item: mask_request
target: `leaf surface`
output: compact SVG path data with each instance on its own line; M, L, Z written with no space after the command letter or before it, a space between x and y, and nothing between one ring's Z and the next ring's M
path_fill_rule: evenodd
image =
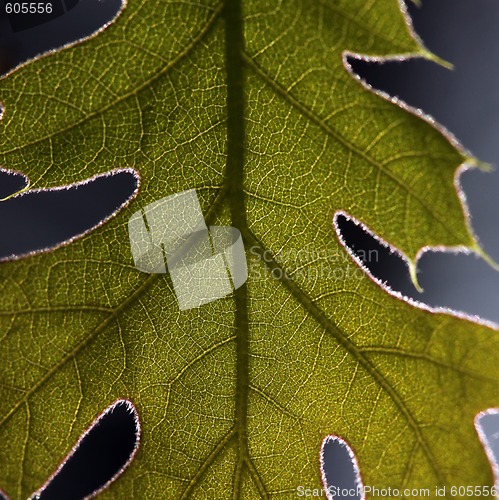
M360 272L338 240L332 220L337 211L347 212L405 254L413 265L422 246L477 247L453 184L457 169L466 158L431 124L364 89L343 67L344 51L379 57L428 54L413 37L396 1L324 0L227 2L227 7L214 1L180 2L130 0L120 17L99 36L30 63L0 82L0 98L6 108L0 126L0 165L26 173L33 186L46 188L75 182L120 167L140 171L141 185L137 199L108 223L84 237L54 251L0 265L0 308L0 485L13 498L25 498L42 485L102 408L121 398L133 401L142 423L142 440L134 462L102 496L115 498L207 498L295 497L298 486L321 488L319 453L322 440L331 433L343 437L355 451L366 486L404 488L492 484L492 473L472 423L476 413L497 403L498 332L467 320L414 307L390 295ZM208 223L236 226L244 236L249 268L248 282L231 296L188 311L179 311L169 275L147 275L134 269L126 223L134 211L163 197L196 187Z

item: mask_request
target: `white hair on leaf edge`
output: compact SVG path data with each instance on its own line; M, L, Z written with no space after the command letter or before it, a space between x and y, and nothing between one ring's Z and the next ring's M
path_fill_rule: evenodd
M29 178L22 172L16 170L10 169L6 169L0 166L0 174L5 175L16 178L22 179L24 185L18 190L9 194L3 198L0 198L0 202L5 201L14 196L28 189L29 185ZM1 114L0 117L1 120Z
M140 444L141 428L137 410L131 401L124 399L119 399L109 406L104 412L100 414L88 428L84 432L80 437L75 445L61 463L53 474L49 478L42 487L32 494L29 500L34 500L38 498L50 484L53 480L61 471L67 462L72 458L79 448L82 443L92 431L106 416L114 411L118 406L123 405L133 417L135 429L135 444L127 460L119 470L104 484L85 498L86 500L94 497L105 489L120 476L133 460L136 454Z
M397 106L407 112L423 120L435 129L454 147L463 158L463 163L457 166L454 175L454 186L461 205L463 215L468 232L474 244L472 247L423 247L416 256L416 261L413 263L408 259L410 273L413 283L419 291L421 291L416 277L416 264L423 253L429 250L440 251L453 251L463 253L475 253L484 259L494 269L499 270L499 265L483 250L478 237L474 231L471 222L471 217L465 193L461 186L460 177L466 171L472 168L478 168L484 171L492 171L491 165L476 159L471 152L464 147L454 134L428 114L421 109L411 106L404 101L372 86L354 71L348 59L351 58L368 62L382 63L392 61L402 62L411 59L422 58L440 64L448 68L452 65L443 60L427 49L415 31L404 0L399 0L400 8L406 23L409 33L420 47L420 52L382 56L373 56L356 53L346 50L342 54L343 65L347 72L366 90Z
M335 500L328 490L327 477L326 479L324 456L324 450L328 443L332 441L338 444L347 451L349 458L355 477L355 482L354 486L355 490L361 493L360 500L365 500L365 496L364 487L358 463L355 454L349 444L342 438L336 435L328 435L322 441L320 453L320 464L322 483L328 500Z
M409 57L396 57L392 58L380 57L372 57L345 51L343 54L343 63L348 73L366 89L407 112L423 120L439 132L458 152L463 158L463 163L457 166L453 178L454 187L461 204L461 208L467 229L471 237L475 244L474 247L460 247L460 252L475 252L483 258L494 268L499 269L499 267L484 251L480 244L479 239L473 229L471 221L471 216L466 196L461 184L460 178L464 172L476 168L486 172L492 171L492 165L478 160L472 155L448 129L434 119L433 117L422 110L409 105L404 101L385 92L373 87L358 75L353 69L348 61L348 57L360 60L382 63L391 60L405 61L405 60L424 57L416 54ZM416 256L416 261L421 254L428 250L428 247L424 247Z
M495 415L499 421L499 407L497 408L491 408L483 411L479 413L475 416L474 423L476 431L481 442L485 450L486 454L491 466L494 477L495 485L499 490L499 457L495 457L494 453L492 449L491 440L487 436L483 430L482 426L480 424L480 420L488 415ZM496 433L499 434L499 431ZM499 491L498 494L499 497Z
M88 35L86 35L76 40L62 45L53 49L49 49L17 65L6 73L0 76L0 80L6 78L21 68L35 61L52 55L66 49L80 44L85 41L96 37L97 36L115 22L118 17L122 14L127 4L127 0L120 0L121 4L119 9L111 19ZM0 101L0 121L3 117L3 115L6 110L6 107L2 101Z
M406 296L400 292L392 289L388 284L372 274L370 270L348 245L344 239L337 221L338 217L341 215L358 226L381 245L388 249L391 253L396 255L404 261L409 271L411 265L410 261L404 253L391 245L369 229L366 225L344 211L340 210L335 212L333 222L338 239L353 260L371 280L392 296L405 302L419 309L435 314L442 313L477 324L491 328L499 331L499 324L482 318L476 315L471 315L461 311L457 311L449 308L440 306L434 307ZM469 254L473 251L466 247L423 247L418 253L416 264L422 254L428 251L450 253L462 253Z
M61 247L66 246L78 239L83 237L103 225L115 216L133 200L137 196L140 185L140 174L135 170L131 168L118 168L107 172L95 175L87 179L72 184L47 188L42 188L26 190L26 188L10 197L10 199L19 198L35 193L61 191L67 191L84 186L98 179L125 174L130 174L134 179L136 184L134 189L122 203L97 223L86 230L58 243L51 246L24 253L16 254L0 258L0 262L18 260L23 258L30 257L43 253L51 252Z

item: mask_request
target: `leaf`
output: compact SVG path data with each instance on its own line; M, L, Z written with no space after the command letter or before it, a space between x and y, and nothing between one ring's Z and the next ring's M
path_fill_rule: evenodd
M492 473L472 423L476 413L498 403L498 336L493 328L450 314L417 307L389 294L359 271L336 236L332 216L341 211L356 218L408 257L414 273L418 250L430 246L469 247L480 253L455 190L456 169L468 158L428 122L365 90L343 67L343 51L379 57L431 56L412 35L395 0L246 2L228 1L176 2L130 0L119 19L95 38L28 64L0 82L0 97L5 107L0 136L1 165L28 174L32 185L48 188L119 168L139 170L142 184L135 202L93 233L51 252L1 265L0 484L12 498L25 498L43 484L102 408L118 399L132 400L142 420L142 441L133 464L101 496L113 498L178 498L295 497L299 486L321 488L319 457L322 440L328 435L341 436L355 451L365 486L406 488L464 485L492 485ZM146 275L134 269L126 225L132 213L161 198L195 187L208 223L235 226L244 236L250 273L247 283L231 296L194 309L179 312L169 275Z

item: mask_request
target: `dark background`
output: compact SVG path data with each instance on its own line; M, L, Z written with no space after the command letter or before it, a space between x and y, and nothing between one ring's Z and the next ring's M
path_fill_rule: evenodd
M410 1L408 6L417 32L430 50L455 65L453 72L424 60L378 64L351 60L353 68L372 85L402 99L411 105L422 109L445 126L479 159L499 166L499 0L424 0L422 8L416 8ZM425 293L419 294L411 284L405 264L352 224L345 220L341 226L346 241L357 248L379 250L380 260L368 264L374 274L405 295L434 306L443 306L473 314L499 323L499 274L474 255L433 253L424 255L418 265L418 276ZM3 236L0 240L0 258L48 246L82 232L113 211L134 189L134 180L126 175L94 182L85 189L66 193L64 200L33 193L0 203L0 221ZM40 25L23 28L18 19L12 22L4 14L4 1L0 0L0 72L4 74L20 63L39 54L89 35L111 20L120 8L121 0L73 0L60 6L60 15ZM71 470L60 475L58 490L46 491L42 498L80 498L110 477L128 456L134 444L134 427L128 412L117 409L108 416L96 438L88 437L85 448L71 464ZM485 173L475 170L464 174L461 179L473 219L473 227L485 250L495 261L499 262L498 214L499 171ZM351 486L353 479L346 454L333 442L326 449L327 476L330 484ZM499 423L495 415L483 420L484 429L499 457ZM0 174L0 198L16 190L24 183L22 177ZM66 208L63 214L58 208L61 202ZM109 197L111 181L113 197Z

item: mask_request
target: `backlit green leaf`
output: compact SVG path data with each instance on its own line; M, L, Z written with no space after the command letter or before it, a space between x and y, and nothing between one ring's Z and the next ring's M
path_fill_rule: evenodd
M498 402L499 339L495 330L449 315L420 309L390 295L361 272L339 242L332 219L339 210L353 216L407 256L413 268L419 250L424 246L476 247L454 185L455 172L466 159L432 124L363 88L344 68L344 51L379 57L429 55L413 37L396 0L346 0L226 1L226 7L215 1L130 0L117 20L98 36L25 65L0 82L0 99L6 108L0 126L0 165L26 173L33 187L46 188L73 183L118 168L133 168L141 174L139 196L113 219L86 236L56 250L0 264L0 486L14 499L26 498L44 483L99 412L120 398L134 402L142 424L142 438L135 461L102 496L110 498L295 498L298 486L321 488L319 454L322 440L331 433L343 437L355 451L366 486L404 488L492 484L492 473L474 428L473 416ZM179 311L169 275L147 275L134 269L126 223L134 212L161 198L195 187L208 223L238 227L244 237L249 269L248 282L230 296L195 309Z

